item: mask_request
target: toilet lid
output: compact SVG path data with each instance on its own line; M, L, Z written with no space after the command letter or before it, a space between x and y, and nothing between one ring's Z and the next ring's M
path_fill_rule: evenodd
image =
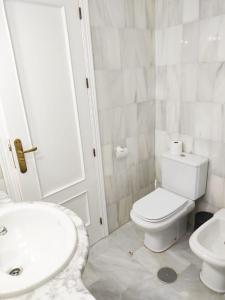
M156 222L167 218L183 208L188 201L188 199L168 191L162 188L159 188L137 201L133 206L133 210L138 217L147 221L152 222Z

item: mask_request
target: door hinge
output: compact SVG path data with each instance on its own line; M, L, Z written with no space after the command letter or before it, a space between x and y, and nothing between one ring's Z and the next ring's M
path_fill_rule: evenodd
M97 149L93 148L93 156L96 157L96 150Z
M81 7L77 8L79 9L79 17L81 21L82 18L82 11Z
M86 79L86 84L87 90L89 87L89 81L87 77Z
M103 220L101 216L100 219L100 225L103 225Z

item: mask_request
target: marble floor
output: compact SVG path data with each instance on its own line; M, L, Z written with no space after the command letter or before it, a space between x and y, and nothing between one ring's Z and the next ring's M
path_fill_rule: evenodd
M87 265L83 274L83 280L85 285L97 300L181 300L185 299L200 300L214 300L225 299L225 295L220 295L211 291L200 282L199 274L201 262L191 251L188 244L189 234L185 237L174 246L165 252L158 254L152 253L143 246L143 233L140 231L130 222L125 225L113 233L108 237L99 242L90 249L89 257ZM157 273L158 269L165 266L173 267L178 274L178 278L176 282L171 284L166 284L159 281L157 277Z

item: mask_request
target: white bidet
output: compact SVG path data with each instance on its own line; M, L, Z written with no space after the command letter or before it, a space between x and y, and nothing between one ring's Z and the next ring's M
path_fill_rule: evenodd
M208 221L198 228L192 235L189 242L192 250L197 256L203 260L200 276L201 281L209 288L214 291L220 293L225 293L225 209L221 209L215 214L213 218Z

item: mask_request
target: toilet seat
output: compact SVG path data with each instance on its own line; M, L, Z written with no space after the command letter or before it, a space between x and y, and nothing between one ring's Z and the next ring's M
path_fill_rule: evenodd
M161 222L169 218L183 209L189 202L189 200L183 197L168 191L162 188L159 188L137 201L133 206L133 212L137 217L146 222L150 223L154 223Z

